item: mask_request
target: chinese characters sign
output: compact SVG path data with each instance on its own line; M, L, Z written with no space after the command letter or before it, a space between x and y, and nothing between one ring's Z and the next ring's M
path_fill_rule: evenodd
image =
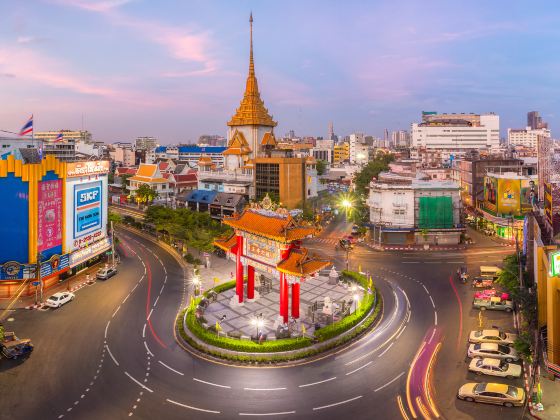
M61 245L62 241L62 180L53 180L51 181L44 181L39 184L38 201L38 241L37 243L39 252Z
M263 239L252 236L251 237L247 236L246 239L246 249L245 254L250 257L258 261L275 266L279 259L279 254L277 246L275 242L268 240L263 238Z

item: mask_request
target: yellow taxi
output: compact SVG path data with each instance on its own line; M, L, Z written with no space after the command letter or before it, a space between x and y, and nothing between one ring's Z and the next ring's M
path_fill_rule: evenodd
M491 383L467 383L460 388L457 395L459 399L471 402L478 402L501 405L508 407L519 406L523 406L525 399L525 391L521 388L505 384Z

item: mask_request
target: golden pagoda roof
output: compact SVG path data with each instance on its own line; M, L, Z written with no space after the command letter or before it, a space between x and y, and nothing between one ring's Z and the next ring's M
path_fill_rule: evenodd
M223 223L230 226L235 229L253 234L258 235L281 242L286 243L302 239L317 233L317 229L312 226L307 226L298 224L289 213L283 214L272 211L267 211L255 209L246 209L239 215L235 215L231 217L224 217Z
M222 153L225 155L245 155L250 154L251 150L248 143L245 138L242 132L235 130L235 131L229 144L227 149Z
M213 163L211 157L202 155L199 159L198 161L198 165L210 165Z
M277 142L273 133L271 132L266 132L264 135L262 140L261 143L262 146L270 146L275 147L277 144Z
M253 55L252 23L253 19L251 13L250 20L250 55L249 72L246 83L246 87L243 98L240 103L240 105L237 109L235 114L228 123L229 126L256 125L273 127L278 124L272 118L265 106L260 96L257 80L255 73Z
M233 234L228 238L220 238L215 240L213 244L218 247L227 252L231 252L236 253L237 239L235 234Z
M278 263L276 267L278 271L295 276L304 276L311 275L331 264L330 261L321 259L313 255L309 255L308 250L304 248L292 249L287 258Z

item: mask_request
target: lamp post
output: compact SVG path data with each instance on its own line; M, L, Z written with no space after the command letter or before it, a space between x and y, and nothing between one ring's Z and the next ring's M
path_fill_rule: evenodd
M199 276L197 275L196 275L192 278L193 292L195 297L197 297L199 295L200 291L201 281Z

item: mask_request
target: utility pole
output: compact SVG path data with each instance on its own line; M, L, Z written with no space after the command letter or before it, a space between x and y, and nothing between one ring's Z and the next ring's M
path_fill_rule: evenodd
M40 302L43 303L43 284L41 276L41 264L42 254L39 252L37 252L37 280L39 284L40 298Z
M112 254L112 262L113 268L115 265L115 255L114 236L114 227L112 219L111 221L111 236Z

